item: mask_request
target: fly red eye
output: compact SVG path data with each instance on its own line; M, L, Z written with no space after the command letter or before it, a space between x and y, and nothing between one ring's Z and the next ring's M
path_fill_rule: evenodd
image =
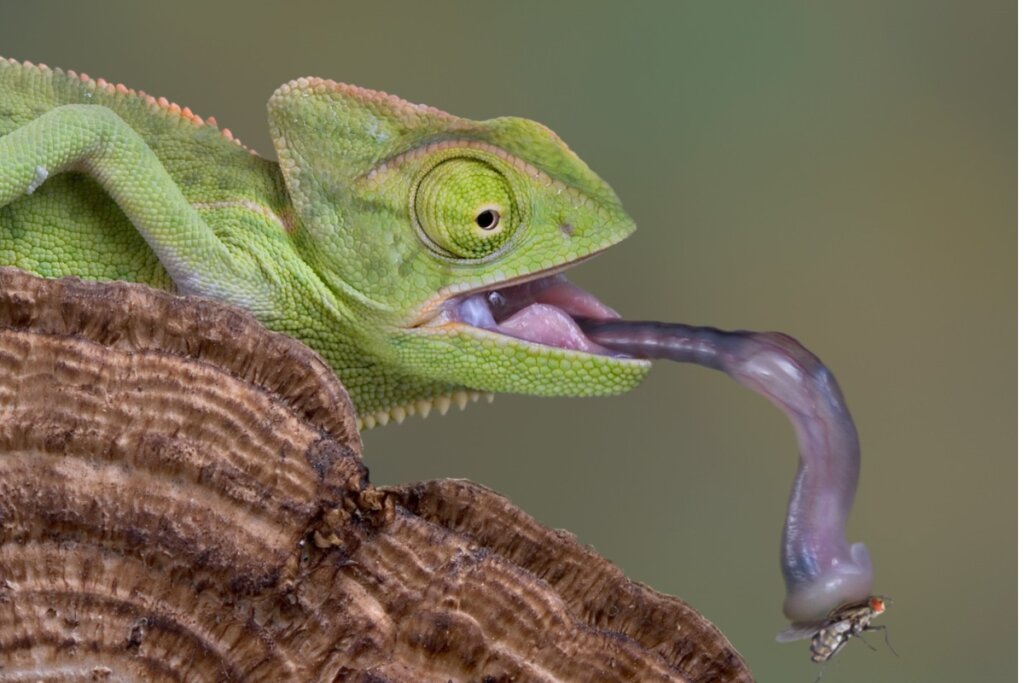
M869 602L870 608L876 613L882 613L885 609L885 605L883 600L879 598L872 598Z

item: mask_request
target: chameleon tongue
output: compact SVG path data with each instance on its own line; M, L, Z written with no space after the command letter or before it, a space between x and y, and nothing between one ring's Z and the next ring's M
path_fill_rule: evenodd
M616 319L621 318L617 312L600 301L587 291L571 283L563 275L557 275L541 281L547 285L536 293L536 302L555 306L575 318L608 319Z
M519 311L498 325L497 330L510 336L544 345L596 354L607 355L609 351L588 339L568 313L551 304L534 303Z
M555 275L517 285L494 290L487 295L487 299L496 320L501 321L515 314L533 304L547 304L559 309L574 318L588 318L601 320L620 317L615 311L601 302L589 292L572 284L562 275Z
M845 537L846 520L853 503L859 477L860 453L857 431L835 378L816 356L792 338L779 333L729 332L711 328L666 323L579 319L578 324L594 342L639 358L662 358L717 369L771 401L785 413L795 430L801 459L784 526L781 563L788 592L783 611L795 623L819 622L842 604L864 602L871 593L873 571L869 553L863 543L850 544Z
M581 331L574 318L617 319L618 315L586 291L573 285L560 274L525 283L472 295L458 303L456 316L459 321L478 328L494 331L515 338L547 346L602 355L612 355L609 350L592 341Z

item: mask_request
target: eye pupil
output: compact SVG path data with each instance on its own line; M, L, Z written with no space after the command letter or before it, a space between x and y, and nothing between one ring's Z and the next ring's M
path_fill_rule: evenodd
M497 211L493 209L488 209L479 213L476 217L476 223L482 230L491 230L497 227L500 217Z

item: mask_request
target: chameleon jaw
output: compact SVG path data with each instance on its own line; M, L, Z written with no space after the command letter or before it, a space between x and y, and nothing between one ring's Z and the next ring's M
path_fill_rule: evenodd
M650 361L605 348L587 339L575 318L618 319L618 314L588 293L568 282L561 272L577 262L453 294L441 292L438 297L423 306L416 322L400 327L401 332L426 339L462 338L481 348L513 350L511 354L499 351L500 362L527 367L522 377L530 376L533 359L542 360L535 366L551 368L551 375L540 374L551 391L531 392L540 395L567 395L592 396L618 393L635 386L650 368ZM434 411L444 415L452 405L461 408L484 397L489 403L494 397L493 391L524 393L520 387L487 389L456 388L452 393L428 397L367 413L359 418L359 430L402 421L413 413L425 417ZM574 366L580 372L569 372Z
M625 359L631 357L606 348L589 339L576 322L577 318L606 320L620 317L615 311L584 290L572 284L560 273L450 298L443 303L434 317L419 327L424 328L454 325L471 328L474 334L492 334L513 339L520 343L530 344L552 349Z

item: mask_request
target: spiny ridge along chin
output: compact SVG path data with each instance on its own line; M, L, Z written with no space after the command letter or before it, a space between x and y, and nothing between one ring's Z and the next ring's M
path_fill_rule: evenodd
M584 290L572 284L561 273L519 284L472 293L446 301L438 314L428 325L460 323L525 341L556 348L607 356L623 356L588 339L576 322L576 318L616 319L620 317L615 311Z
M401 424L409 415L418 414L424 419L435 409L442 415L446 414L454 403L462 411L471 402L475 403L483 398L489 403L494 401L494 394L468 390L460 390L448 395L444 395L417 401L383 410L358 418L357 426L360 431L371 429L377 426L383 426L392 421Z

